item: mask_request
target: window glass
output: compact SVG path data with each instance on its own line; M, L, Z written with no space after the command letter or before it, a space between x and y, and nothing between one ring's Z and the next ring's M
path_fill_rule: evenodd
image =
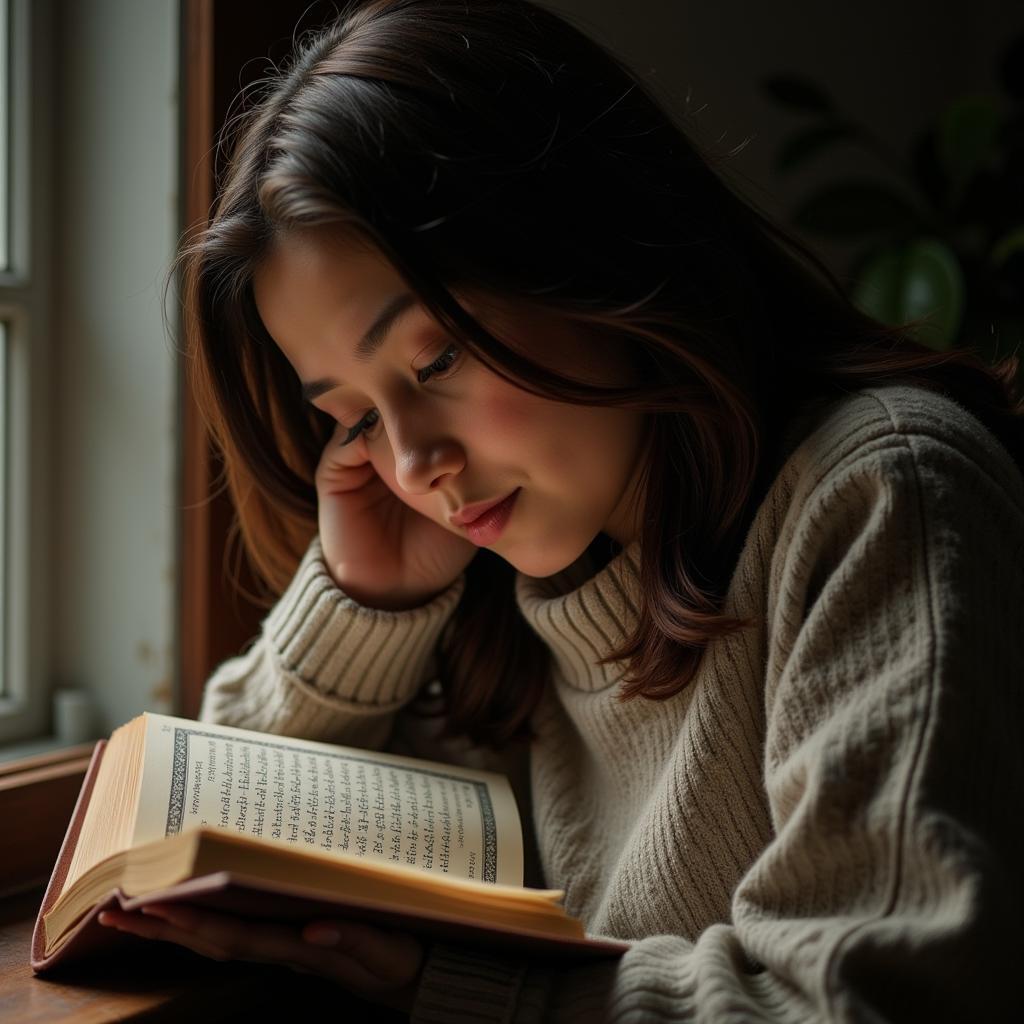
M0 0L0 270L7 270L9 266L9 210L11 206L9 180L10 151L9 138L10 112L9 108L10 92L9 31L9 9L8 0Z

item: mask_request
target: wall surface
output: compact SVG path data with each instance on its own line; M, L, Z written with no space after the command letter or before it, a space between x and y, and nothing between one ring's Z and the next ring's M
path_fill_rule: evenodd
M763 211L782 218L815 186L848 177L880 175L894 182L880 159L848 145L783 178L774 177L770 168L781 140L800 124L800 118L777 107L760 92L762 78L781 72L804 75L826 88L845 112L873 128L886 147L903 157L910 138L953 99L968 91L995 91L992 69L996 52L1014 31L1024 31L1024 5L1018 0L989 0L942 4L927 0L826 3L816 0L683 2L679 0L539 0L624 58L663 98L684 125L721 154L742 144L742 150L726 161L736 183ZM834 271L842 273L846 250L804 235Z
M57 294L53 374L57 384L53 410L55 445L53 468L52 618L55 676L59 686L85 686L96 696L101 734L145 709L170 709L174 619L175 471L175 357L162 325L161 285L174 249L177 232L177 55L178 5L176 0L63 0L55 18L59 74L55 144L57 242L55 264Z

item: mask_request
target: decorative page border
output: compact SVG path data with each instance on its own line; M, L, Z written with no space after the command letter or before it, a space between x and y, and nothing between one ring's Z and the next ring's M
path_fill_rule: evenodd
M237 739L225 736L221 733L175 726L174 734L171 785L165 834L179 834L183 820L187 786L187 766L189 762L189 742L192 737L225 740L289 752L296 752L296 746L276 743L271 740ZM481 868L480 879L485 882L497 882L497 826L487 785L479 780L466 778L455 773L401 766L403 770L458 783L474 786L483 823L484 862ZM396 766L369 756L337 754L319 750L315 751L299 748L300 752L326 758L389 768Z

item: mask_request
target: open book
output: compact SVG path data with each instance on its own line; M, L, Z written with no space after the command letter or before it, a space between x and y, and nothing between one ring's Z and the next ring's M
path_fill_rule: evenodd
M586 936L581 923L564 912L561 891L523 888L522 829L511 787L502 775L434 762L144 713L98 742L36 922L30 962L37 972L128 938L97 923L99 911L113 906L131 911L151 902L181 901L263 920L302 922L321 917L344 917L453 939L574 957L613 956L625 952L626 944Z

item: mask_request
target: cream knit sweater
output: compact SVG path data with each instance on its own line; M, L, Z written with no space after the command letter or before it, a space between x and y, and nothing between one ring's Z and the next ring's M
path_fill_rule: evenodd
M894 386L857 391L801 425L748 532L723 609L758 624L708 648L691 685L667 702L614 700L623 669L594 663L632 628L637 612L638 542L589 577L586 557L556 577L516 579L518 607L554 654L554 681L533 717L538 739L499 758L457 742L441 748L410 710L429 697L434 645L462 593L462 578L426 606L396 613L359 607L332 583L315 540L251 649L220 666L207 685L200 717L209 721L497 768L511 774L539 856L526 881L565 890L565 907L592 933L631 941L619 961L569 968L503 959L451 945L431 948L412 1017L413 1021L996 1021L1024 1018L1020 972L1024 790L1024 483L1005 450L971 415L947 398L914 388Z

